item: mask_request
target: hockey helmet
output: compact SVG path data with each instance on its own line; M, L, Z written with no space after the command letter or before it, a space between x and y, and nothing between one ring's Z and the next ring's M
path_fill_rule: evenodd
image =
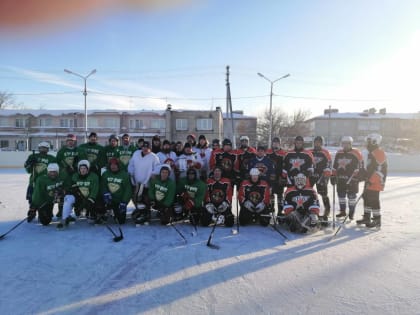
M250 176L259 176L260 174L260 172L258 168L252 168L250 171Z
M78 163L78 169L80 169L80 167L85 166L89 171L90 166L90 162L87 160L80 160Z
M366 138L366 142L369 144L370 143L372 145L380 145L381 141L382 141L382 137L381 135L376 133L371 133L373 134L369 134Z
M166 164L162 164L160 168L159 173L163 172L161 171L163 170L167 170L169 173L170 175L171 169L170 165Z
M59 167L57 163L50 163L49 165L48 163L47 170L49 172L59 172Z
M307 178L306 177L303 173L298 173L294 178L295 186L299 189L303 189L306 185Z
M45 148L50 149L50 144L47 142L45 141L43 141L38 144L38 148Z
M108 141L111 142L112 139L113 141L113 139L117 141L118 143L119 139L118 136L114 134L111 134L109 137Z
M232 143L230 139L226 138L225 138L222 143L223 146L228 145L228 146L232 146Z
M244 135L240 137L240 141L248 141L249 143L249 137L245 135Z
M352 144L353 142L353 138L350 136L343 136L341 139L341 143L348 143Z

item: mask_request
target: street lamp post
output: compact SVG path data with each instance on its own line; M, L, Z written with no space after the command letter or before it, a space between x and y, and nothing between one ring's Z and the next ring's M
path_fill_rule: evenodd
M274 83L282 79L286 78L290 76L290 74L287 74L275 80L271 80L269 79L261 73L257 73L258 75L269 82L270 82L270 102L269 113L270 117L269 126L269 134L268 147L271 148L272 136L273 119L272 112L272 103L273 91L273 87Z
M86 103L87 95L87 90L86 83L88 78L92 75L96 73L96 69L93 69L88 75L84 76L72 71L68 70L69 69L64 69L65 72L71 74L72 74L81 78L84 80L84 88L83 92L84 98L84 106L85 126L85 134L84 139L86 144L87 140L88 124L87 105L87 101Z

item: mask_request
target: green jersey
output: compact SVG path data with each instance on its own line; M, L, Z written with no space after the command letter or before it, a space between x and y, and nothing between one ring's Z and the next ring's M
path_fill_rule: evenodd
M155 178L149 183L149 187L148 194L151 201L155 201L160 204L166 207L169 207L173 205L176 190L176 186L174 181L169 178L165 181L163 181L159 178Z
M98 177L95 173L91 172L84 176L82 176L78 173L75 173L72 177L72 185L73 187L77 187L84 198L88 199L89 198L95 200L97 198L99 190L99 179Z
M180 196L183 192L186 192L194 202L194 203L197 208L202 206L204 200L207 187L207 186L202 180L198 179L197 179L192 182L188 181L188 179L186 178L181 178L178 183L177 186L177 192Z
M32 197L32 202L31 207L38 208L47 204L53 204L57 193L61 192L63 183L61 179L57 176L58 177L52 178L47 175L42 175L37 178L35 184L34 191Z
M48 164L57 162L56 161L56 157L52 155L44 153L34 153L36 154L31 154L25 162L24 166L27 173L31 174L30 179L30 184L33 184L38 177L42 175L46 175L47 173L47 168ZM30 162L33 161L33 163Z
M133 145L130 145L126 146L123 145L119 146L119 158L120 164L127 172L128 166L129 160L130 160L133 154L137 149L138 148Z
M117 204L121 202L128 203L132 196L132 189L128 173L123 170L117 172L113 172L108 170L103 173L101 180L101 193L103 194L109 192L112 197L112 202Z
M106 160L106 166L108 166L108 163L111 158L119 158L119 148L118 146L114 146L108 145L104 147L104 152Z
M56 159L59 166L59 175L63 182L64 187L69 188L71 185L71 180L72 176L77 170L78 156L78 152L76 147L70 148L66 146L61 148L57 153Z
M78 155L79 161L85 159L90 162L90 171L92 171L99 175L101 168L106 165L105 152L103 146L96 143L91 143L87 142L78 146Z

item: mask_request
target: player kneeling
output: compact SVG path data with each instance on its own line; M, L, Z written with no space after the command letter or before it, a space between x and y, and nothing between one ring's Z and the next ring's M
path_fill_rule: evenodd
M250 171L250 180L244 180L240 185L238 197L240 205L239 222L242 226L257 221L263 226L267 226L269 224L272 210L270 206L270 185L264 180L260 180L260 171L256 168L252 168Z
M288 226L291 232L304 233L308 231L314 231L318 225L319 205L319 203L316 191L311 187L305 175L299 172L294 178L294 185L288 188L285 194L285 202L284 206L285 222Z

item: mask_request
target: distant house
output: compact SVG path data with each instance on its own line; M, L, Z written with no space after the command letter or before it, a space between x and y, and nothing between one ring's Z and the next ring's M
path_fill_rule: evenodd
M85 118L84 111L76 110L0 110L0 150L29 150L36 149L39 142L47 140L55 151L65 143L66 135L71 132L76 135L79 143L84 142L84 138L93 130L98 134L99 143L106 144L110 134L122 135L127 132L135 143L139 137L150 140L154 135L159 135L163 139L174 141L185 141L188 134L193 134L197 137L202 134L210 141L215 138L222 139L225 135L224 119L220 106L213 110L173 110L170 104L165 110L88 110L87 115L88 129L85 128ZM252 139L256 133L256 118L246 116L242 114L235 114L235 125L237 137L246 131L247 135Z
M340 113L336 110L330 111L326 110L325 114L308 119L305 123L309 125L312 136L323 136L328 144L338 144L342 135L349 135L353 137L356 144L364 143L365 137L371 133L380 133L383 137L383 143L388 144L394 143L401 138L410 138L418 132L420 125L420 113L388 113L383 109L378 112L370 110L359 113Z

